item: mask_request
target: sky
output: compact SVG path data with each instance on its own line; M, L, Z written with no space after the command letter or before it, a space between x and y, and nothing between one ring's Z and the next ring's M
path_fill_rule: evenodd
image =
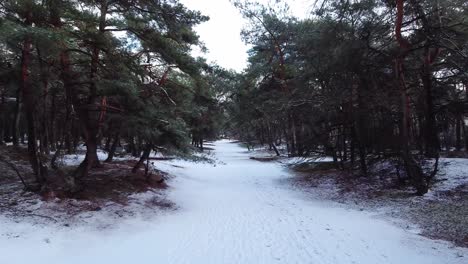
M199 25L195 29L209 51L205 54L201 54L201 56L206 58L209 62L214 62L227 69L231 69L240 72L247 66L247 56L248 46L244 44L241 38L240 33L243 27L248 22L241 15L237 9L231 4L229 0L181 0L179 1L192 10L197 10L210 17L209 21ZM306 17L310 11L315 0L288 0L292 14L301 18ZM269 0L260 0L261 3L267 3ZM195 55L199 55L201 53L194 51Z

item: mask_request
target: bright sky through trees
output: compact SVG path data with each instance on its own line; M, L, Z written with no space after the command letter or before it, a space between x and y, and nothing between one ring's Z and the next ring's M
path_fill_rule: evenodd
M210 20L196 27L196 30L208 49L207 53L202 55L210 61L213 61L225 68L240 71L246 67L247 61L247 53L248 47L243 42L240 36L241 29L247 21L243 18L237 9L231 4L229 0L181 0L180 2L187 6L188 8L201 11L205 15L209 16ZM298 17L305 17L309 14L314 2L313 0L292 0L287 2L290 5L292 14ZM260 3L268 4L269 0L259 0Z

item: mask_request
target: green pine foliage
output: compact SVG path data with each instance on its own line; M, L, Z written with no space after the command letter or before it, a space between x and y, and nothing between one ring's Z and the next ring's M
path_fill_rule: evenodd
M72 175L70 190L77 190L81 178L87 176L89 171L99 163L96 153L97 147L110 148L113 142L125 148L129 153L138 156L146 149L186 152L190 150L193 138L206 139L216 136L218 118L216 113L220 108L215 97L218 91L208 82L215 77L204 60L192 57L191 51L194 46L202 46L193 27L206 21L208 17L188 9L176 0L151 1L145 0L128 1L92 0L81 1L63 0L5 0L0 3L0 87L1 95L0 142L14 142L17 146L22 138L36 138L36 142L29 144L29 152L36 179L42 189L47 188L48 174L53 173L48 154L52 151L74 153L78 144L83 143L87 146L86 159ZM8 101L4 98L15 98Z
M369 164L381 158L393 161L404 169L400 178L410 179L419 194L426 192L434 173L425 173L420 166L425 158L438 158L441 151L459 150L468 149L468 130L466 125L468 80L465 73L467 69L467 5L461 1L403 1L402 37L409 47L404 49L395 37L397 25L395 1L366 1L323 1L307 19L298 19L288 15L286 1L278 1L274 7L265 6L248 1L233 1L249 23L243 31L244 42L252 45L249 55L249 64L244 73L237 77L238 81L231 93L227 108L231 122L229 133L251 144L265 144L274 149L284 146L288 156L309 156L317 153L333 157L336 167L352 171L359 175L367 175Z

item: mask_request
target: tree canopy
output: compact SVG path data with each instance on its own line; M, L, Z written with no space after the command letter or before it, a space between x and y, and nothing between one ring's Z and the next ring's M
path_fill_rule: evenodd
M190 52L194 46L202 46L193 27L209 19L198 12L190 10L175 0L150 1L144 0L88 0L84 1L64 0L9 0L0 2L0 48L1 52L0 71L1 106L0 143L12 141L15 146L27 140L30 162L40 189L47 188L48 175L54 166L49 165L49 153L74 152L81 141L86 147L86 159L69 177L70 191L80 190L80 180L88 175L89 170L99 165L97 150L105 141L105 148L110 151L108 161L112 160L117 145L125 141L128 152L137 155L159 148L186 149L192 137L200 140L213 134L212 115L207 113L218 108L214 90L211 86L211 67L202 59L193 57Z
M244 40L252 46L249 55L249 66L239 79L236 89L232 90L229 112L233 121L231 133L247 141L267 144L278 153L277 146L285 144L289 156L308 156L317 152L333 157L342 169L359 169L358 175L366 175L369 163L378 158L390 159L403 167L406 176L421 194L427 192L427 187L437 168L437 162L433 171L425 171L422 167L423 159L438 158L441 150L462 149L462 137L467 142L466 122L468 86L467 71L468 24L466 20L468 10L466 1L402 1L357 0L353 1L321 1L309 19L298 19L288 14L285 3L271 7L246 1L233 1L241 12L250 22L243 31Z

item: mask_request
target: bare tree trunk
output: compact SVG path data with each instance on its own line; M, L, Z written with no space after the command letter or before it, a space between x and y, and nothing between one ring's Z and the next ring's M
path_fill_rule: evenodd
M409 136L410 122L410 101L406 89L406 85L404 76L403 63L405 57L407 56L410 45L402 36L401 31L403 20L403 9L404 7L403 0L397 0L397 17L395 30L397 41L400 47L400 53L395 62L395 71L397 83L400 93L401 100L400 105L400 109L402 114L401 119L400 134L401 156L404 162L406 173L411 180L419 195L425 194L428 190L427 184L426 184L422 170L415 160L411 153Z
M60 133L57 133L57 129L55 127L55 122L56 122L55 118L56 118L55 114L56 108L56 93L52 94L50 110L51 115L50 120L49 126L48 128L50 136L50 146L53 151L56 151L58 147L57 145L58 137L57 135L60 135Z
M346 157L348 156L347 149L346 132L346 128L347 127L343 126L342 133L343 134L342 139L342 143L343 153L342 158L344 162L346 162L348 158Z
M271 126L269 122L267 122L267 129L268 141L270 146L275 152L277 156L280 156L280 154L276 146L275 147L275 143L273 139Z
M435 158L439 156L439 152L440 146L439 139L437 134L437 130L433 108L434 108L433 103L432 88L431 81L430 63L427 58L423 64L422 75L421 76L425 94L425 105L424 109L425 119L425 127L424 131L426 147L425 155L430 158ZM426 51L427 54L430 51Z
M468 131L467 131L468 129L466 125L464 123L462 119L462 128L464 140L465 146L464 146L465 148L465 152L468 152Z
M117 130L114 135L112 144L109 150L108 156L105 162L112 162L113 158L114 157L117 146L119 144L120 138L120 130Z
M49 143L49 123L47 101L48 103L49 94L48 87L49 89L48 70L44 65L40 50L38 47L36 47L41 75L43 87L42 113L42 122L40 122L41 129L39 130L43 133L38 133L38 138L40 141L40 152L46 154L50 154Z
M133 167L132 172L132 173L136 173L141 166L143 165L146 160L148 160L152 149L152 144L148 144L150 143L146 144L145 148L142 155L136 165Z
M99 131L99 119L94 111L97 106L97 101L98 97L97 90L98 67L99 63L100 47L99 48L95 42L92 53L90 77L91 83L86 107L80 106L79 115L83 125L85 142L87 148L85 160L84 160L75 173L75 177L83 178L87 176L89 171L92 167L96 167L100 166L99 160L97 156L97 147L100 145L98 137ZM105 32L107 9L108 7L107 0L100 0L99 35L103 35Z
M292 114L288 114L288 127L287 132L288 130L289 152L290 156L294 156L297 154L296 143L296 132L294 118L293 120Z
M27 126L28 138L28 150L30 162L38 183L40 185L45 185L47 169L42 163L38 154L35 126L35 101L31 85L30 74L31 55L32 47L32 41L30 36L27 36L23 43L21 63L22 73L21 85L22 93L25 102ZM32 15L31 11L28 11L26 15L25 23L27 27L32 25L31 19Z
M355 126L358 146L359 157L360 165L360 169L363 176L367 176L367 169L366 158L367 154L366 147L364 142L367 137L365 130L365 121L363 112L365 112L366 108L362 94L363 93L362 89L367 85L367 80L361 76L360 83L356 86L357 94L358 107L357 126Z
M456 133L456 150L459 151L461 150L461 128L462 124L461 116L457 116L456 121L456 129L455 127Z
M0 145L4 145L5 130L6 120L5 101L5 90L2 90L2 92L0 100Z
M13 125L12 128L12 137L14 147L19 145L20 135L20 124L21 116L23 109L23 102L22 89L20 86L17 91L16 98L15 112Z
M204 149L203 142L203 138L204 137L200 136L199 141L199 147L202 152Z

